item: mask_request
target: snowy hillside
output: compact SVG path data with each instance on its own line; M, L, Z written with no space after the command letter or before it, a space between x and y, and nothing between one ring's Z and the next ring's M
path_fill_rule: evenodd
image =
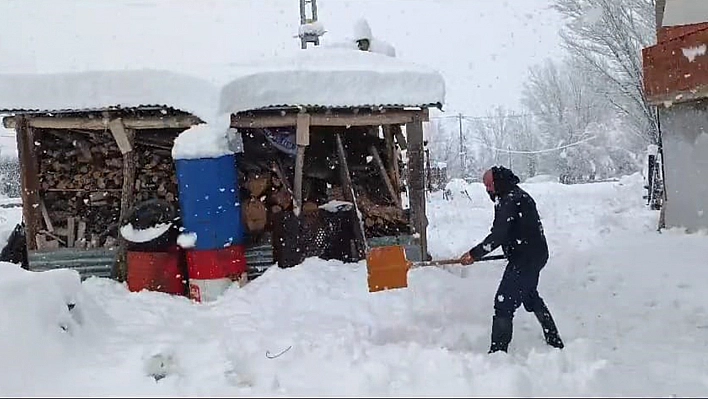
M130 293L121 284L92 278L79 287L70 273L45 273L29 275L6 264L0 267L3 358L0 391L7 395L251 395L301 395L628 396L703 396L708 389L706 331L708 327L708 300L703 292L708 280L703 272L708 251L708 236L655 231L657 213L645 210L640 197L641 177L636 175L617 182L567 186L547 181L522 185L536 198L550 242L551 260L543 272L539 290L553 312L567 347L561 352L545 347L537 320L520 309L509 354L487 355L494 292L504 263L494 262L466 267L426 268L410 271L408 289L369 294L365 266L312 260L290 270L272 269L242 289L233 288L215 303L199 305L158 293ZM430 247L435 258L457 256L487 234L493 207L480 184L468 187L469 197L458 195L446 202L439 191L430 198ZM42 289L45 294L29 296L23 288ZM70 312L59 304L75 301L77 306ZM156 382L148 373L168 375ZM20 288L8 289L14 281L22 283Z

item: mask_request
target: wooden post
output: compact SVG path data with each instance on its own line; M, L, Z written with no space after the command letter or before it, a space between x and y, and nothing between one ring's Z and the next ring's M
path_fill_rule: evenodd
M353 204L355 212L356 222L353 227L355 235L360 242L357 246L357 251L360 259L366 257L366 253L368 252L368 247L366 239L364 226L360 216L361 214L359 210L348 166L346 154L341 137L341 133L336 133L336 142L340 167L340 171L342 182L343 193L345 198Z
M121 196L121 206L119 220L119 226L122 226L126 219L128 214L134 205L135 193L135 185L136 163L134 150L134 140L135 132L131 129L125 128L121 119L116 119L109 122L109 127L119 148L123 154L123 178ZM118 243L119 247L115 265L112 271L112 277L121 282L126 281L127 277L127 253L126 242L119 233L118 236Z
M400 198L401 187L400 174L398 159L399 161L397 146L394 140L394 136L401 133L400 125L389 125L385 126L384 133L387 149L388 156L390 160L389 173L391 181Z
M406 124L406 130L408 142L408 187L411 215L411 221L415 230L420 236L420 242L423 260L428 260L427 247L427 224L425 194L425 172L423 134L422 120L418 120L411 123Z
M21 192L23 204L23 217L25 226L27 245L27 250L37 250L37 235L41 229L41 200L39 192L39 166L35 142L35 133L34 129L29 127L27 119L21 115L16 117L17 121L15 128L18 148L18 156L20 164Z
M301 211L303 196L302 188L303 184L303 172L306 148L309 144L310 126L310 116L306 113L300 113L297 118L296 133L296 138L297 148L293 189L294 191L294 212L297 217Z
M389 177L376 147L372 145L369 149L374 161L377 165L379 169L380 173L385 184L394 203L401 209L401 202L399 194L395 190Z

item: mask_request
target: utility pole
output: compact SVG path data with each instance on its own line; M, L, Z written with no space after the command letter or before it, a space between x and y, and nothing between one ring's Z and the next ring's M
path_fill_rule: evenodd
M459 127L460 154L462 178L466 177L466 151L464 143L463 131L463 127L462 123L463 117L462 113L458 113Z
M507 146L508 156L509 168L511 169L513 168L512 163L512 158L511 145L509 145Z
M300 22L301 26L312 23L317 22L318 18L317 13L317 7L316 0L300 0ZM320 45L319 44L319 36L310 32L306 32L300 36L301 40L301 49L307 49L307 43L312 43L316 46ZM308 19L308 12L309 11L311 16ZM308 5L310 6L308 10Z

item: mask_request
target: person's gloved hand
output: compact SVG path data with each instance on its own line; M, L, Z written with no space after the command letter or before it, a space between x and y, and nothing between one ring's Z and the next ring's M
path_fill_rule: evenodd
M473 263L475 261L471 254L468 252L467 252L463 254L460 259L460 263L463 265L469 265Z

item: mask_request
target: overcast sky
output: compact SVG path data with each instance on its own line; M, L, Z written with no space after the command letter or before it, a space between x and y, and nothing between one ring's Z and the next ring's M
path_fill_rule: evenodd
M171 64L206 64L244 61L250 57L274 55L286 48L298 48L299 42L294 38L299 22L299 0L3 0L0 4L0 15L6 16L0 26L0 50L3 55L0 72L50 72L101 69L169 68ZM395 46L398 57L435 68L444 75L447 86L446 111L479 116L495 105L518 107L519 92L529 66L542 61L546 57L558 57L561 53L558 32L561 19L548 7L548 0L318 0L319 18L328 31L322 41L339 41L352 33L353 23L359 17L367 18L374 34ZM8 140L5 136L0 144L7 146Z

